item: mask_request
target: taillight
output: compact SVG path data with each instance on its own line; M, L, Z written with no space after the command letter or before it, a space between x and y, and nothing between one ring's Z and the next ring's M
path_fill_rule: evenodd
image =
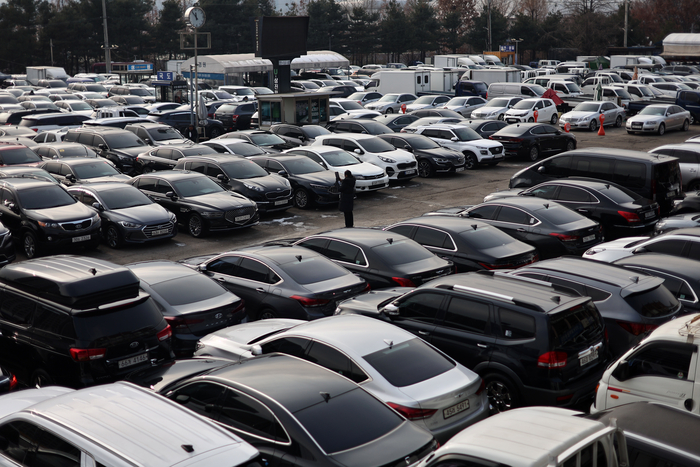
M366 283L366 285L362 292L360 293L363 293L371 291L371 287L370 283Z
M636 323L621 321L617 320L616 323L626 331L630 333L635 336L638 336L644 333L649 332L657 328L659 325L640 323Z
M621 215L627 222L632 223L641 222L641 220L638 214L630 212L624 211L617 211L619 215Z
M387 402L387 405L403 415L406 419L414 421L417 420L421 420L429 418L438 411L435 409L420 409L407 407L391 402Z
M474 394L479 395L485 390L485 382L482 378L481 380L480 386L476 393Z
M9 389L12 390L17 386L18 382L16 376L13 374L11 378L10 377Z
M290 298L298 301L302 306L307 307L314 307L323 306L329 303L331 301L327 299L318 299L310 298L296 295L290 296Z
M159 341L164 341L172 337L172 329L170 325L168 324L164 329L157 333L157 337Z
M523 138L510 138L506 141L511 142L516 142L518 143L523 142Z
M485 99L488 99L488 91L485 96Z
M392 277L392 280L402 287L416 287L416 285L410 279L401 277Z
M609 341L609 336L607 327L606 326L604 330L604 334L605 342L608 343Z
M238 115L232 115L231 117L233 122L236 122L238 117L240 116Z
M569 242L576 241L580 239L580 236L573 235L569 235L557 233L550 233L550 235L555 237L564 242Z
M203 319L196 319L192 318L176 317L164 316L164 318L169 325L171 329L187 329L188 325L198 324L203 322Z
M106 348L81 349L75 348L71 348L70 351L71 357L76 361L81 362L99 359L104 357L106 353Z
M562 368L566 365L567 361L567 353L559 351L550 351L539 356L537 364L538 367L547 368Z
M657 197L657 185L656 180L652 178L651 182L651 186L652 200L655 201L656 201Z

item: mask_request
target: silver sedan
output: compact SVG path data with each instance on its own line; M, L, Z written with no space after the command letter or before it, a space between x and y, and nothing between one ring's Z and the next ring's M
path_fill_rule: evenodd
M412 94L389 93L385 95L377 101L365 105L365 108L369 110L374 110L383 114L392 113L399 113L403 104L408 105L417 100L416 96Z
M285 319L262 320L230 327L210 334L201 339L195 356L215 356L238 360L256 355L279 352L297 356L335 371L357 383L407 418L427 429L442 443L466 427L487 417L489 406L481 378L475 373L445 355L426 342L405 330L373 318L355 315L339 315L309 322Z
M466 96L462 97L456 97L447 102L444 106L445 109L452 110L459 113L466 118L470 118L473 111L486 105L487 101L481 97L475 96Z
M661 104L654 104L646 107L638 114L627 120L626 126L627 132L631 134L639 132L654 132L663 135L667 130L676 129L680 129L687 132L692 119L690 112L677 105Z

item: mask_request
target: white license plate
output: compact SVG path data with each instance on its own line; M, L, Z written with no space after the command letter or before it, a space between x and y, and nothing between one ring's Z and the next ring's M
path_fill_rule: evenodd
M283 200L279 201L275 201L274 205L283 205L288 203L288 200Z
M580 361L580 365L583 366L593 361L598 359L599 355L597 349L590 354L580 358L579 361Z
M168 234L169 233L169 229L159 229L161 230L156 230L152 232L152 236L156 236Z
M416 169L410 169L405 171L406 174L412 174L416 173Z
M90 235L86 235L84 236L80 236L72 238L72 242L75 243L79 242L86 241L90 240L91 236Z
M595 235L590 235L582 238L584 243L591 241L592 241L596 238Z
M383 181L377 181L370 184L373 186L382 186L386 183Z
M461 402L453 406L447 408L443 410L443 417L446 419L451 417L459 413L469 409L469 399Z
M645 217L646 219L651 218L656 214L652 211L645 213L644 217Z
M458 167L454 170L456 170L456 172L464 171L465 169L465 167Z
M148 352L140 355L126 359L118 361L118 368L123 368L144 362L148 360Z
M245 215L243 216L239 216L234 218L235 222L238 222L250 219L252 217L249 215Z

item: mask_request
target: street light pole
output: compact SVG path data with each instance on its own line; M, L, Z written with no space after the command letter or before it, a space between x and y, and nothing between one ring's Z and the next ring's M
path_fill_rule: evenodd
M624 28L624 41L623 45L626 49L628 45L628 18L629 4L629 0L625 0L625 7Z
M492 50L492 35L491 14L491 0L488 0L488 42L489 52L493 51Z
M109 45L108 34L107 18L106 11L106 0L102 0L103 24L104 41L105 59L106 73L111 73L111 49Z
M510 39L511 42L515 42L515 63L517 66L518 62L518 44L524 40L522 38L518 39L512 38L514 39Z

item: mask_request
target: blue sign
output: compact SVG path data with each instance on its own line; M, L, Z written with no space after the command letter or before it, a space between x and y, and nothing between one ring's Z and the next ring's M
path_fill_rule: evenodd
M174 72L166 71L160 71L158 72L157 73L157 78L158 80L167 81L173 81L174 79Z
M142 64L131 64L127 65L127 70L130 71L152 71L153 69L153 64L151 63L144 63Z
M515 52L515 46L513 45L500 45L499 47L499 51L502 52Z

